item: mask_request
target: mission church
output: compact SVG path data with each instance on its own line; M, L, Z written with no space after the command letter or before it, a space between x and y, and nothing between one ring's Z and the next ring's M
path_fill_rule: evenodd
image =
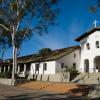
M73 68L77 70L81 73L96 73L100 72L100 27L96 27L96 23L95 22L95 27L87 32L86 32L79 37L75 39L75 41L80 42L80 46L76 46L60 49L52 51L49 53L45 55L35 54L19 57L18 58L18 65L16 69L17 69L16 73L21 77L25 77L25 75L29 75L32 79L33 77L33 75L41 75L37 77L39 78L37 79L41 79L39 77L43 76L42 77L42 80L48 80L48 76L50 81L58 81L59 74L62 70L64 67ZM12 71L12 59L8 59L3 61L0 67L0 73L8 71ZM56 75L55 77L52 75Z

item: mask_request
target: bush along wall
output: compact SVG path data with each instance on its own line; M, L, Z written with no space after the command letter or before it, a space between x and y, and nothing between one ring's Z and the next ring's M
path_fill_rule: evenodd
M69 70L70 74L70 81L74 79L78 74L79 76L79 74L78 70L72 69Z
M73 80L77 75L79 75L78 69L77 71L76 68L72 67L64 66L63 71L64 72L69 72L70 74L70 76L69 81Z
M4 73L0 73L0 78L11 78L11 74L12 76L11 72L2 72Z

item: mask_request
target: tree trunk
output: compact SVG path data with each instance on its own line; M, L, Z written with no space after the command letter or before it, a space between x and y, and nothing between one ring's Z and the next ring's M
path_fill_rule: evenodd
M17 73L17 47L15 45L15 76Z
M11 85L14 86L15 84L15 74L17 67L17 49L15 43L15 30L13 26L13 28L12 41L13 52L12 56L13 54L13 63L12 74L12 78Z

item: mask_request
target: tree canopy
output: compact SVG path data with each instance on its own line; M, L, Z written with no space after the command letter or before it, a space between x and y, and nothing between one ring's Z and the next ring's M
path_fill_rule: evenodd
M59 0L0 0L0 50L6 50L4 49L12 47L12 39L13 27L15 31L14 32L15 36L14 37L14 41L17 48L20 48L22 43L26 40L31 38L33 36L31 35L37 34L41 36L42 35L47 32L48 28L48 26L53 25L57 16L59 13L59 11L57 7L55 6L57 5Z
M100 18L99 12L100 10L100 0L97 0L96 3L98 4L91 6L90 7L90 11L95 14L98 15L96 16Z
M53 50L49 48L44 48L39 50L39 54L44 55L49 53Z

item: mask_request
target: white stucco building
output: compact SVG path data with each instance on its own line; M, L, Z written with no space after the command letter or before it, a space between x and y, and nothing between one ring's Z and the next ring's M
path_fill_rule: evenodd
M75 70L79 70L80 68L79 69L80 61L80 46L74 46L70 47L61 49L55 50L52 51L42 55L40 54L36 54L20 57L18 57L18 65L16 69L17 69L16 74L17 72L18 77L22 77L23 78L28 77L28 79L34 79L46 81L64 82L68 82L69 80L69 74L67 73L62 73L65 68L69 68L67 69L74 68ZM10 59L3 61L3 62L0 67L0 73L11 72L12 70L12 59Z
M96 27L97 28L94 28L91 30L85 33L76 39L76 41L80 42L81 51L80 56L81 60L80 58L80 72L92 72L90 73L95 72L100 72L100 28Z
M30 74L55 74L61 72L64 67L68 67L69 68L73 67L77 70L79 70L80 56L79 57L80 52L80 48L79 46L75 46L73 47L65 48L63 49L55 50L50 54L46 57L44 57L41 61L37 61L32 63L31 64Z
M79 37L75 39L76 41L80 42L80 46L74 46L66 48L55 50L48 53L44 55L37 54L27 55L29 56L18 57L18 62L17 73L20 77L21 76L25 77L25 75L32 75L30 76L37 75L54 75L60 73L64 67L71 68L73 68L77 70L82 73L91 72L89 73L97 72L95 73L100 72L100 28L98 26L83 34ZM0 72L12 71L12 59L4 60L0 67Z

